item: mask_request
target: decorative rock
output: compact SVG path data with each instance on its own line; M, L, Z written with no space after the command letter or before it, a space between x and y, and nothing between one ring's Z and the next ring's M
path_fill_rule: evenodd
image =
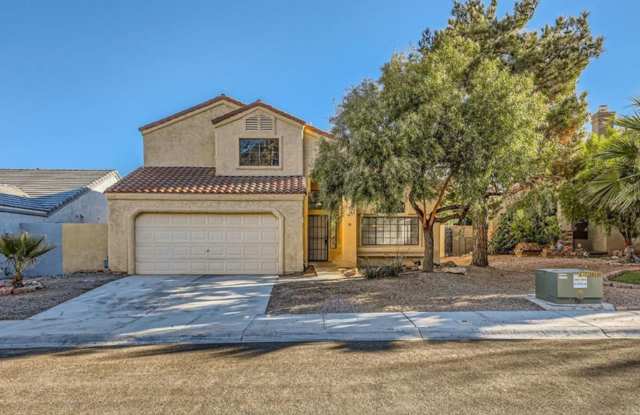
M12 294L16 295L19 294L23 294L36 291L38 289L37 288L30 286L23 286L25 287L20 287L14 288Z
M466 273L466 268L462 267L454 266L456 267L443 267L438 271L442 272L456 274L465 275Z
M352 277L356 275L356 271L353 269L350 269L343 271L343 275L346 277Z
M538 255L541 253L542 249L538 243L521 242L515 245L514 254L519 257L526 255Z
M33 280L29 280L24 283L23 287L18 287L14 288L10 282L6 283L0 287L0 296L11 295L23 294L33 292L45 288L43 284L39 281Z

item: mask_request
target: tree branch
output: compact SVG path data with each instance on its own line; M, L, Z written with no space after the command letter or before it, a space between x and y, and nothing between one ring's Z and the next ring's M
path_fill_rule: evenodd
M441 204L444 198L447 189L450 182L452 178L452 173L449 173L440 189L438 196L434 205L429 215L428 224L431 225L435 223L437 212L437 210Z
M455 219L460 219L464 217L460 214L453 214L451 215L450 215L442 217L438 217L436 220L437 223L444 223L450 220Z
M410 203L418 216L423 223L425 215L424 210L419 206L415 200L415 198L412 191L410 191L408 197Z
M450 205L441 207L436 210L436 213L440 213L453 210L460 210L465 208L465 206L464 205L456 204L454 205Z

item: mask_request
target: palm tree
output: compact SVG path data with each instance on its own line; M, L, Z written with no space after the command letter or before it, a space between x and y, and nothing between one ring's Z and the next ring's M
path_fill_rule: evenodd
M636 109L633 114L621 118L615 123L623 129L606 138L593 156L595 172L586 187L584 195L586 203L591 208L606 210L612 221L624 236L627 256L631 258L635 256L633 248L633 239L640 235L640 98L634 98L633 105Z
M624 128L629 131L632 131L638 133L640 132L640 97L636 97L632 99L632 105L635 109L633 114L625 116L616 121L616 124Z
M13 287L19 287L23 286L23 272L31 266L35 264L38 258L56 247L44 244L44 237L39 238L30 236L28 233L24 232L16 235L8 234L0 235L0 255L4 256L7 262L13 267L15 274L12 281Z

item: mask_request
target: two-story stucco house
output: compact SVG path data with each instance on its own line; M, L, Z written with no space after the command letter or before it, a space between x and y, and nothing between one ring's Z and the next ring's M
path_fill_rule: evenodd
M321 140L333 139L330 134L310 125L303 120L259 101L247 105L228 96L219 96L210 100L140 128L144 143L144 164L107 191L109 206L109 262L111 270L139 274L282 274L300 272L310 262L328 261L341 266L355 266L359 258L388 257L392 256L421 257L423 249L423 240L417 219L412 212L383 216L344 209L339 221L329 221L329 214L314 201L314 187L310 175Z

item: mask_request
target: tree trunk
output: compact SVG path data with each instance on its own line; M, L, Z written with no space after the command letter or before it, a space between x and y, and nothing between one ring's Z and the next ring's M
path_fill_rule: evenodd
M422 267L424 272L433 272L434 268L434 245L433 228L433 224L426 223L423 228L425 243L423 262Z
M633 243L634 242L630 239L625 238L624 243L625 248L624 249L624 253L625 257L628 262L635 262L636 257L635 253L635 249Z
M474 244L471 264L475 266L486 267L489 265L488 256L488 225L486 209L482 208L475 212L472 219Z
M13 287L17 288L23 286L23 277L21 273L20 272L16 272L13 278L12 283Z

